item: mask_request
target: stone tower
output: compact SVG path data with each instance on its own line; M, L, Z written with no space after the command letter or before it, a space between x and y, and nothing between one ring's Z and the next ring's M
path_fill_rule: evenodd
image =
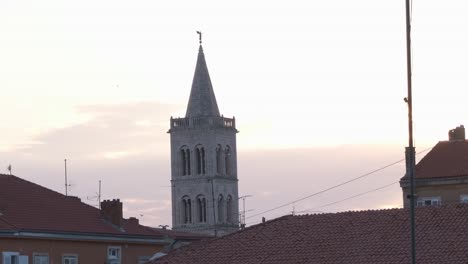
M170 123L171 164L172 208L172 221L173 229L194 232L221 235L238 230L239 222L236 136L235 118L226 118L220 115L207 67L202 46L200 43L198 56L186 114L184 118L171 118Z

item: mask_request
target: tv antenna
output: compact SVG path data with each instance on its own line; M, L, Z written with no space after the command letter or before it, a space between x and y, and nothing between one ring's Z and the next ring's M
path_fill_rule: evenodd
M240 222L242 230L244 228L245 228L246 223L245 225L246 214L247 210L246 212L245 204L246 198L254 196L252 195L245 195L238 198L239 200L242 199L243 205L243 209L240 216ZM253 210L248 210L251 211Z
M95 194L95 196L87 196L87 200L96 201L98 202L98 208L101 209L101 180L99 180L99 189L98 193Z
M72 186L70 185L72 184L68 184L67 173L67 159L64 159L65 180L65 195L68 196L68 187Z

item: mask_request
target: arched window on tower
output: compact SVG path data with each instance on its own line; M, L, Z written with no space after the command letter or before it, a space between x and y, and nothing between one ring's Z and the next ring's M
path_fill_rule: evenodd
M225 209L224 204L224 198L222 194L220 194L218 198L218 223L224 223L224 218L225 212L224 214Z
M202 223L206 223L206 199L203 195L199 195L198 197L197 195L197 206L198 222Z
M203 147L201 148L202 164L202 174L205 174L206 172L206 168L205 155L205 151Z
M191 200L188 196L184 196L183 198L182 196L182 223L187 224L191 223L192 221L192 215Z
M197 172L198 175L204 174L206 173L205 164L205 154L204 147L200 145L197 145L195 149L196 158Z
M222 146L220 145L219 144L216 148L216 170L217 174L221 174L223 172L222 167Z
M183 146L180 150L180 154L181 160L180 164L181 174L183 176L187 175L191 175L191 167L190 150L187 146Z
M225 173L226 175L230 175L231 173L231 158L232 160L231 154L231 150L229 145L227 145L225 149Z
M233 205L232 196L230 195L228 195L226 199L226 221L229 223L234 223L234 221L233 216L234 218L233 211Z

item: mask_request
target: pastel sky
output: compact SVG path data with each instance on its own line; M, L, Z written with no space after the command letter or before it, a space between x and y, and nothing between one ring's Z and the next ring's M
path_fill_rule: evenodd
M70 193L93 205L99 179L103 181L103 199L120 198L124 201L125 217L136 216L149 225L170 224L169 151L169 116L184 116L198 49L197 29L204 32L204 49L220 111L226 116L235 116L238 129L239 195L254 195L247 200L248 214L252 215L312 193L402 159L407 137L406 81L404 0L260 1L210 1L90 0L74 1L52 0L0 0L0 173L11 163L14 174L63 193L63 159L69 159ZM467 94L468 78L466 63L468 59L468 4L463 0L413 1L414 130L417 150L423 150L446 138L448 130L468 122ZM325 207L320 206L395 182L404 174L402 163L364 179L294 205L295 211L338 211L402 206L399 184L344 202ZM294 208L289 206L265 215L269 219L289 212ZM248 219L254 224L259 216Z

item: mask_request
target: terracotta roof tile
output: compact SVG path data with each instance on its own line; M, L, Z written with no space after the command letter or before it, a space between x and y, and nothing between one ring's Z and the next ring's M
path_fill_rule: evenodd
M416 166L416 171L415 175L417 179L436 178L442 178L464 176L468 176L468 141L464 140L456 140L452 141L440 141Z
M226 236L193 243L188 246L172 251L166 256L152 262L152 264L191 263L307 263L410 263L410 236L409 213L407 209L391 209L386 210L351 212L297 216L286 216L253 226ZM416 213L417 249L417 257L418 263L465 263L468 258L468 231L466 227L468 223L468 205L453 205L449 206L417 208Z
M101 218L100 210L96 208L81 202L79 198L67 196L33 183L11 175L0 174L0 231L13 230L70 233L80 233L106 235L133 236L140 236L154 238L171 237L171 230L165 230L163 231L141 225L127 219L123 219L122 229L116 227Z

